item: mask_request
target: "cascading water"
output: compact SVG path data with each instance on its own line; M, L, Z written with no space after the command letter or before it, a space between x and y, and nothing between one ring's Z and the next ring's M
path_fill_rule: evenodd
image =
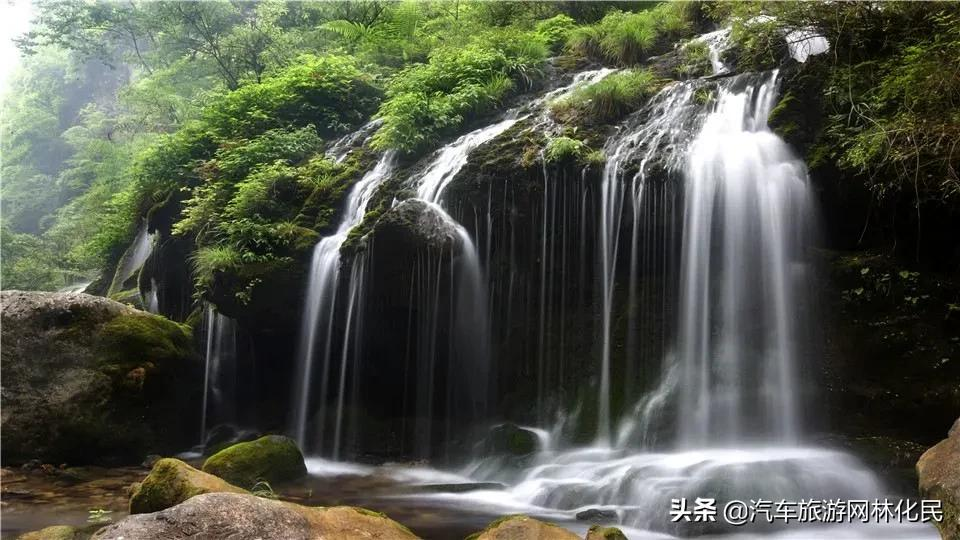
M131 279L142 266L153 251L156 238L156 233L149 233L149 228L145 219L138 230L133 242L121 258L109 290L110 293L119 292L126 286L126 282Z
M231 422L236 420L237 344L237 330L236 321L217 312L213 306L208 306L205 321L206 338L204 386L201 417L201 437L205 439L208 428L217 423Z
M686 446L698 447L709 443L742 441L750 431L769 440L794 441L798 433L797 381L798 341L804 316L802 287L807 267L803 252L812 215L805 165L793 156L786 144L766 127L766 120L776 98L776 71L740 90L721 88L715 109L708 117L688 153L679 314L678 355L682 364L681 439ZM762 424L750 429L748 422Z
M396 157L393 152L387 152L380 159L376 166L354 185L347 198L342 219L335 233L320 240L313 250L299 348L299 388L295 394L293 432L300 446L308 449L313 447L307 433L310 413L311 389L314 367L319 357L321 371L321 381L319 401L321 409L318 416L317 443L322 448L322 438L325 432L327 391L333 379L333 343L341 262L340 251L351 229L363 219L369 202L382 182L389 178L395 167ZM352 280L347 301L347 335L340 354L340 367L344 368L349 350L350 328L354 318L354 310L360 291L360 284ZM333 454L338 455L343 412L342 392L338 398L334 431ZM343 388L346 374L341 369L337 388ZM353 268L351 276L362 276L362 269Z
M885 489L872 473L851 456L833 450L796 446L799 431L797 366L806 311L800 301L807 271L804 250L812 216L805 168L765 123L776 93L776 72L725 79L718 84L711 104L698 104L693 95L702 82L677 84L664 90L650 104L642 122L610 140L603 184L600 225L603 309L611 309L623 205L641 206L652 188L647 161L655 156L663 168L681 177L682 219L674 237L681 242L677 324L673 345L665 352L661 383L637 403L637 416L624 423L615 448L601 422L610 421L609 406L604 406L611 378L601 378L598 443L589 448L558 450L554 436L521 472L498 461L479 460L464 471L471 478L512 484L505 492L481 490L462 495L440 494L432 498L471 504L492 512L521 511L565 520L588 508L604 511L641 538L652 531L702 533L720 529L686 528L669 522L670 499L708 497L726 500L866 499L885 496ZM676 426L674 451L664 452L628 447L659 422ZM875 536L874 528L855 529L853 537ZM650 225L644 221L630 228L633 233ZM609 369L607 347L602 368ZM919 538L929 532L910 529ZM664 413L672 401L674 414ZM634 221L644 212L633 210Z

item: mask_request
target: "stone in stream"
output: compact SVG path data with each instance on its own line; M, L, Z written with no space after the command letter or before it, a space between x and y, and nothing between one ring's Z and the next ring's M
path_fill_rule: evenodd
M93 540L142 540L164 538L202 538L206 540L273 538L288 540L304 540L321 538L325 540L349 540L359 538L376 538L382 540L405 540L417 538L411 531L382 514L356 507L309 507L250 495L231 493L210 493L196 496L178 505L158 512L132 515L102 529L92 536Z
M614 519L618 516L615 511L611 510L596 508L591 508L581 511L576 514L576 520L586 521L609 520Z
M916 466L919 479L919 492L922 499L936 499L942 501L943 521L936 523L943 539L960 539L960 426L959 418L950 430L948 437L926 451L920 458Z
M268 435L253 441L235 444L216 453L205 461L202 468L204 472L216 475L233 484L246 488L253 488L257 482L264 481L271 483L294 480L308 474L302 453L291 438L277 435Z
M157 460L150 473L142 482L132 485L129 509L130 514L151 513L169 508L197 495L217 492L248 493L243 489L235 486L216 476L198 470L179 460L171 458Z
M183 420L197 417L202 393L202 368L192 342L189 329L159 316L146 313L107 299L80 293L56 293L7 290L0 292L0 323L3 346L0 355L3 389L1 401L3 434L2 459L5 464L16 464L39 458L43 463L94 464L139 464L148 453L171 453L187 446L196 438L195 423Z
M627 538L619 528L613 527L604 527L595 525L590 528L584 540L627 540Z
M493 522L482 531L473 534L467 537L467 540L580 540L577 535L556 525L546 523L524 515L517 515L502 518Z

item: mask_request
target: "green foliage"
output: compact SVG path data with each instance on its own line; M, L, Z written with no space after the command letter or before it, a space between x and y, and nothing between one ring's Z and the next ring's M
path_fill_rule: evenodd
M112 511L100 508L88 510L88 517L87 519L88 523L97 524L104 524L112 522Z
M547 163L555 163L567 161L578 161L589 153L590 149L583 141L563 136L549 139L544 155L544 158Z
M600 61L621 65L634 65L642 62L659 51L664 50L677 40L690 34L693 27L690 18L690 3L677 1L661 3L650 9L636 13L613 11L607 14L601 21L594 25L577 28L570 33L567 46L571 52Z
M570 16L561 13L549 19L544 20L537 23L535 29L538 34L542 37L545 44L555 53L559 52L566 43L571 33L576 27L576 22Z
M783 24L780 20L768 17L757 16L748 18L737 18L732 26L730 38L734 46L732 51L736 56L736 64L739 71L758 71L775 67L786 57L787 47L785 40L785 29Z
M354 60L349 56L303 56L293 65L276 73L257 84L247 85L233 92L229 92L206 109L204 119L209 128L223 138L249 137L266 130L293 125L313 124L322 135L342 134L363 122L374 111L379 100L379 92L371 83L370 78L363 74Z
M680 63L677 69L677 74L682 78L692 78L702 76L710 73L712 69L709 47L703 40L694 40L685 44L680 50Z
M529 85L540 73L540 67L547 54L547 47L538 34L505 29L490 31L466 47L440 48L431 53L429 63L413 65L402 70L392 78L387 88L387 97L377 115L384 120L374 139L375 147L396 149L409 153L421 151L470 119L486 114L504 98L518 84Z
M204 290L210 287L216 274L222 272L232 271L238 268L242 262L240 254L233 248L228 246L205 246L198 249L193 253L190 260L193 274L198 287Z
M597 122L607 122L615 120L639 108L661 88L662 82L651 71L638 69L618 72L610 75L593 84L576 89L566 97L551 103L550 107L552 116L563 122L582 122L586 120Z

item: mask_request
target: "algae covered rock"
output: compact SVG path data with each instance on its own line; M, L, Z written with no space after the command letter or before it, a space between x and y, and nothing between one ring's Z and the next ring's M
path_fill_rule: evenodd
M91 464L140 463L148 453L172 453L189 445L196 437L196 425L185 420L196 416L202 394L202 369L188 329L162 317L142 312L108 299L77 293L9 291L0 291L0 317L3 345L0 357L2 368L2 460L13 465L35 459L50 463Z
M129 511L133 514L156 512L176 505L194 496L206 493L224 492L235 493L247 493L244 489L235 486L216 476L200 471L177 459L165 458L157 461L148 476L141 482L134 485L131 491Z
M942 501L943 521L936 523L943 538L948 539L960 538L960 430L955 429L956 422L948 437L925 452L918 461L916 466L919 479L919 492L922 499L936 499Z
M623 532L618 528L614 527L595 526L590 527L584 540L627 540L627 538Z
M269 435L253 441L239 443L218 452L206 460L202 468L204 472L218 476L231 483L242 487L251 488L260 480L271 483L297 479L305 475L307 471L302 454L294 441L288 437L276 435Z
M92 538L99 540L141 540L161 538L202 538L210 540L245 538L273 538L289 540L302 540L322 538L328 540L349 540L359 538L375 538L383 540L407 540L417 538L413 533L398 523L381 514L358 508L348 507L315 508L248 495L231 493L210 493L193 497L174 507L154 513L132 515L100 530Z
M493 522L485 529L468 537L468 540L580 540L577 535L558 526L540 521L523 515L505 517Z

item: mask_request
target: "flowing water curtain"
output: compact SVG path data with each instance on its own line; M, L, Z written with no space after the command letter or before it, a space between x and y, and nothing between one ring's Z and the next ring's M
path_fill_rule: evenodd
M795 440L799 431L798 392L799 334L804 313L802 278L808 267L803 250L812 215L805 167L792 155L786 144L768 129L765 122L776 96L777 71L759 76L742 76L720 89L716 108L707 118L688 155L678 343L682 369L681 438L687 446L736 442L749 435L775 440Z
M390 177L396 167L396 154L388 151L380 159L374 168L365 174L351 189L348 195L342 218L334 234L321 239L314 248L308 281L298 350L299 366L297 390L294 395L292 431L300 446L308 451L329 449L338 454L341 447L344 402L340 382L346 375L343 369L353 329L351 325L360 287L353 279L363 275L362 268L358 269L354 266L348 274L351 281L347 284L348 297L339 302L341 263L340 249L346 241L350 230L360 223L366 213L368 204L380 185ZM337 392L332 431L335 439L330 443L323 438L330 430L328 425L330 390ZM341 309L349 315L345 329L335 324ZM309 424L312 417L315 423L312 430ZM319 375L315 364L319 361ZM313 392L319 383L319 392ZM341 350L334 350L338 344Z

